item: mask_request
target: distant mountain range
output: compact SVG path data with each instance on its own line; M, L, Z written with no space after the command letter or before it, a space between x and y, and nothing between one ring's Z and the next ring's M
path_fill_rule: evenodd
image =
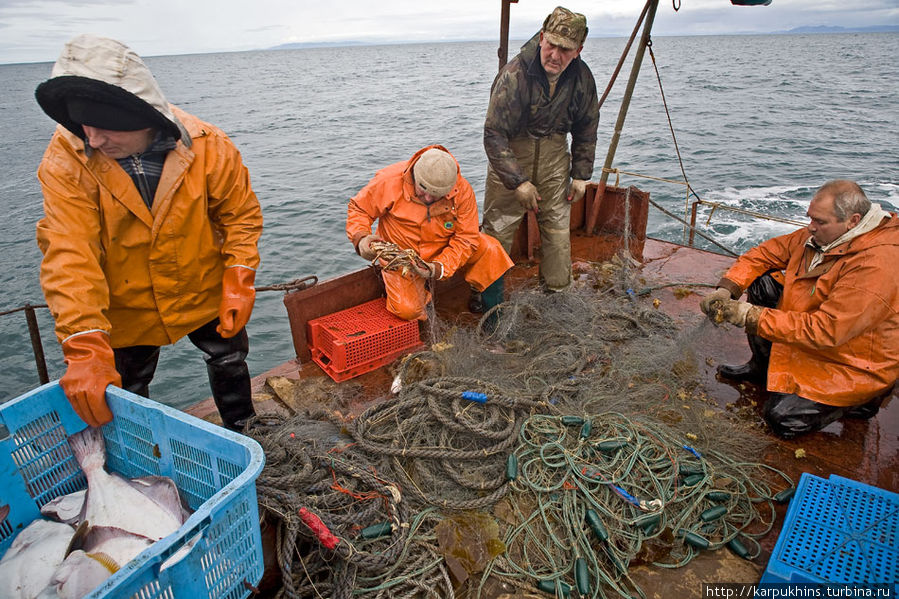
M886 32L899 32L899 25L874 25L876 26L856 27L826 26L802 26L787 30L751 33L747 32L737 32L733 35L754 35L787 34L867 33ZM347 40L348 41L322 42L301 42L287 43L267 48L267 50L277 50L311 48L339 47L402 43L395 41L387 41L371 42ZM620 37L613 35L601 34L600 37ZM455 40L453 41L484 41L486 40ZM411 43L422 43L421 39ZM728 35L717 33L713 35ZM662 36L666 34L656 34Z
M398 42L371 42L351 41L323 42L301 42L287 43L267 48L267 50L278 50L291 49L314 48L341 47L352 46L375 45L380 43L387 44L392 44Z
M774 33L798 34L811 33L861 33L884 32L899 32L899 25L879 25L864 27L848 28L837 26L804 26L791 29L787 31L780 31Z

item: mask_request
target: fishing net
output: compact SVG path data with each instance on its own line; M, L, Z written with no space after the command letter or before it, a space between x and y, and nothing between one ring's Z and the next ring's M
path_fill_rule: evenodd
M511 458L510 476L514 476L513 489L497 509L508 525L505 556L491 564L487 574L538 583L545 591L566 593L574 586L584 596L644 595L628 574L633 566L648 563L666 568L685 565L702 550L714 550L727 545L745 557L755 557L761 552L756 539L768 533L774 521L773 489L765 481L769 473L764 465L737 462L714 449L704 454L684 443L683 437L646 418L607 412L588 419L575 416L532 415L521 428L521 441ZM775 482L790 485L788 477Z
M399 557L409 551L409 514L399 486L380 474L383 458L358 451L330 413L320 412L289 418L267 417L263 426L256 425L252 434L261 444L266 454L266 466L257 481L258 504L276 520L276 553L283 580L278 596L292 597L321 596L343 598L351 596L357 577L382 573L394 567Z
M712 404L701 387L692 345L708 326L676 322L643 294L627 259L599 265L568 292L548 294L535 289L518 291L474 327L433 319L431 348L407 357L398 365L392 393L386 392L355 418L343 422L334 409L298 415L263 436L269 461L258 483L261 505L279 517L279 562L286 579L283 597L417 597L494 596L539 590L562 597L575 587L582 596L643 596L630 574L633 566L680 567L701 552L727 546L748 559L760 553L756 539L769 531L774 519L773 495L792 482L778 471L753 461L767 445L753 426ZM339 540L327 546L310 512ZM320 428L314 435L296 432L311 423Z

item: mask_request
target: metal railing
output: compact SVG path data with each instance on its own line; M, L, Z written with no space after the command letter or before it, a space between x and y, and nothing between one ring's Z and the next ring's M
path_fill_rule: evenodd
M37 308L47 308L47 304L33 305L26 303L25 305L4 312L0 312L0 316L4 316L24 311L39 379L41 384L45 384L49 382L48 371L35 310Z
M714 214L719 209L726 210L737 213L760 219L803 227L807 224L805 223L785 218L752 211L719 203L699 199L692 202L691 211L688 246L694 246L694 235L696 231L696 224L698 213L698 205L704 205L712 207L706 220L706 226L709 225Z

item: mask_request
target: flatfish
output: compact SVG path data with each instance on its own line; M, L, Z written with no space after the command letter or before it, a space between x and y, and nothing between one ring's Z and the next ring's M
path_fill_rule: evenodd
M182 504L177 488L173 480L167 477L159 476L149 476L130 479L125 479L116 473L110 473L114 477L120 477L128 484L154 501L160 506L168 511L182 524L189 517L190 513ZM48 502L41 507L41 513L48 518L77 527L80 523L86 495L86 488L56 498Z
M177 530L184 520L174 514L172 508L163 506L146 494L141 492L121 476L113 476L105 470L105 445L100 428L89 427L83 431L71 436L69 442L73 452L87 479L87 489L81 515L79 521L90 528L99 527L118 529L126 533L144 537L153 541L161 539Z
M75 532L74 528L67 524L40 519L32 522L17 535L0 562L0 597L7 599L33 599L41 595L50 584L54 572L64 560L66 552Z
M105 527L87 527L83 524L72 543L79 542L82 548L74 549L70 546L70 552L53 574L50 583L59 599L79 599L90 592L105 580L154 543L148 538L124 532L120 529ZM84 536L80 537L81 531L85 531Z
M154 476L131 480L105 470L105 443L100 429L91 427L69 437L69 444L87 479L87 489L57 499L46 505L42 511L45 515L78 525L65 552L65 560L53 571L48 590L42 598L78 599L89 593L106 579L157 541L176 531L190 514L181 504L177 488L170 478Z

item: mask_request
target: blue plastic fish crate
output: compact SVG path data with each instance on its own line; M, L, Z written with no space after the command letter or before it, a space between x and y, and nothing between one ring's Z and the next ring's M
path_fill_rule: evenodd
M153 475L170 476L193 513L177 531L152 545L85 597L92 599L106 598L173 599L220 598L235 599L246 597L263 576L263 562L255 481L264 465L264 453L256 441L131 393L110 387L106 397L115 419L103 427L107 453L107 469L129 478ZM86 479L68 445L67 437L85 428L85 424L76 414L56 381L0 405L0 516L8 505L9 514L0 524L0 556L4 553L20 530L41 516L39 508L53 498L86 488ZM165 560L187 545L169 565Z
M899 495L832 474L828 480L803 472L795 494L791 501L783 527L760 583L820 583L891 584L895 592L899 590Z

